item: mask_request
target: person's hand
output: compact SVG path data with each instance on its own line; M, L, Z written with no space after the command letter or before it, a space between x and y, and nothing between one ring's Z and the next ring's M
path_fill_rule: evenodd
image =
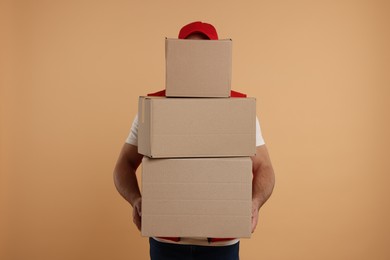
M258 209L257 203L253 202L252 203L252 234L255 230L258 222L259 211L259 207Z
M134 202L133 207L133 213L132 211L133 221L136 226L137 226L138 230L142 231L141 230L141 225L142 207L142 198L140 197Z

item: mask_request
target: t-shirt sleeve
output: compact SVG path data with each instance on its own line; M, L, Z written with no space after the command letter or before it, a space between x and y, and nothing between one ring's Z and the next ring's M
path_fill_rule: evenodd
M133 121L130 132L126 140L126 143L131 144L137 146L138 146L138 115L136 115Z
M260 124L258 119L256 116L256 146L260 146L265 144L264 140L262 136Z

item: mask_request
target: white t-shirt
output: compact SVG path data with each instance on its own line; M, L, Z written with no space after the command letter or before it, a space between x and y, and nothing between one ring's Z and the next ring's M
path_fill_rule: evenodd
M235 239L226 241L222 241L210 243L207 240L207 238L192 238L188 237L184 238L181 238L179 242L175 242L158 238L152 237L156 240L161 242L177 244L185 244L205 246L225 246L232 245L238 242L239 240L240 239ZM130 132L127 139L126 138L126 143L138 146L138 115L136 115L133 121ZM263 137L262 137L260 125L258 118L256 116L256 146L260 146L265 144Z
M127 139L126 138L126 143L138 146L138 115L136 115L133 121L130 132ZM260 125L258 118L256 116L256 146L260 146L265 144L264 140L262 136Z

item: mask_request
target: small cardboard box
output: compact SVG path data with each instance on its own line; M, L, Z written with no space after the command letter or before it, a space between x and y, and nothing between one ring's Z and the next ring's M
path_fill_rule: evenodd
M249 157L227 158L192 158L170 159L152 159L145 156L142 162L142 225L141 232L143 236L184 237L206 237L229 238L250 237L251 233L252 181L252 162Z
M232 52L232 40L193 40L171 39L166 39L166 97L229 97L231 88Z
M254 98L176 98L154 97L140 97L138 117L139 121L138 136L138 153L155 158L200 157L224 157L253 156L255 153L255 130L256 116L255 114L256 106Z

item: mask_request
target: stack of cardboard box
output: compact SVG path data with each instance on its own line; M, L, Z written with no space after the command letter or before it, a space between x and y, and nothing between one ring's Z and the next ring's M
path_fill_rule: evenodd
M166 39L166 97L139 97L139 122L138 151L145 156L142 163L142 194L143 198L142 211L142 235L147 236L178 237L250 237L251 231L252 164L250 157L255 154L255 98L230 98L232 49L232 40L214 40L210 41Z

